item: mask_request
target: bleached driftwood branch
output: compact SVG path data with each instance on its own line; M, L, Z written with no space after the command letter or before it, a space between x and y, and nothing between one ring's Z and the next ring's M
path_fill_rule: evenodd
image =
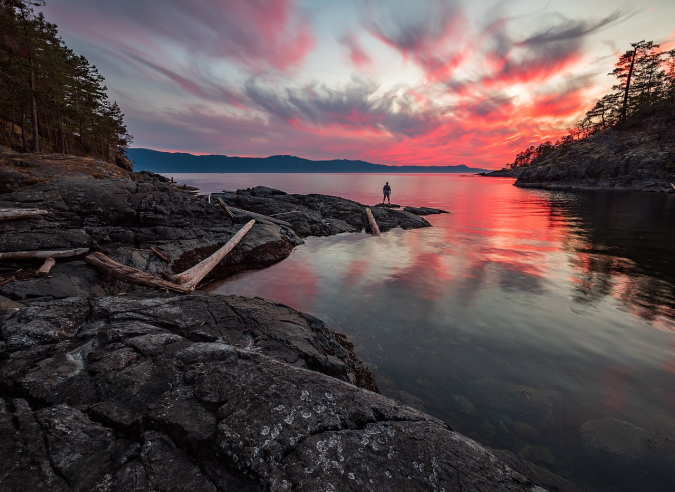
M367 216L372 234L378 236L382 235L373 215L369 207L365 211Z
M12 220L33 218L38 217L49 214L49 212L44 210L34 209L0 209L0 222L8 221Z
M79 249L63 250L58 250L44 251L40 250L32 251L8 252L0 253L0 260L17 260L36 259L59 258L73 257L87 253L90 248L77 248Z
M55 259L50 257L51 258L47 258L43 264L38 270L36 274L37 277L47 277L55 264Z
M172 277L172 281L180 285L194 289L199 283L241 240L254 224L256 220L251 220L234 235L224 246L207 258L193 267L183 273L177 274Z
M160 249L156 247L153 246L149 248L161 259L169 263L171 262L171 258L163 251Z
M288 222L265 215L241 209L233 207L228 205L223 201L219 197L218 201L221 206L227 211L238 213L249 216L252 218L257 219L264 222L269 222L287 227L292 228L292 224Z
M189 293L194 289L175 284L128 266L118 263L99 252L95 252L85 258L86 262L95 268L108 276L127 283L176 291L182 293Z

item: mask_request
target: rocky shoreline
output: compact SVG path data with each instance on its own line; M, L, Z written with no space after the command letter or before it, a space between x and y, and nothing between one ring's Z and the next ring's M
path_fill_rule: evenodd
M0 440L0 487L4 490L194 491L395 490L576 491L580 488L507 452L489 449L453 431L446 423L380 395L374 376L356 354L350 341L312 316L264 299L201 294L174 295L106 279L79 258L58 261L47 279L34 276L37 263L0 261ZM0 208L42 208L51 213L43 218L0 222L0 252L71 248L100 251L121 263L164 278L190 267L223 245L249 218L241 213L232 218L214 201L219 197L232 207L281 218L292 226L258 222L212 275L216 278L246 268L261 268L285 258L305 237L363 231L365 206L349 200L321 195L293 195L262 187L212 195L210 203L150 173L133 173L109 164L72 156L25 155L0 153ZM387 207L371 207L381 229L430 227L420 214L441 213L432 209L401 210ZM162 260L150 247L159 247L171 261Z
M656 192L675 193L671 183L675 183L675 112L665 111L646 118L638 123L618 128L610 128L590 136L562 146L542 161L529 166L515 169L504 169L485 174L491 177L513 177L518 178L514 184L518 187L557 190L599 190Z

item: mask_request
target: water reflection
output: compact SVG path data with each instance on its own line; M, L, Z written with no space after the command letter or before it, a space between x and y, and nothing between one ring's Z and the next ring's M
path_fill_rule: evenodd
M675 478L675 359L674 300L675 270L675 197L661 194L561 193L513 188L510 181L450 176L389 176L398 203L445 207L454 214L429 217L435 228L413 231L390 231L377 238L358 233L329 238L310 238L285 261L263 271L243 273L208 288L216 292L264 296L316 315L354 340L361 355L375 371L385 392L448 421L456 429L487 444L510 450L594 490L669 490ZM381 176L342 176L338 179L282 175L226 176L220 190L262 184L296 192L321 192L349 197L366 203L376 201Z

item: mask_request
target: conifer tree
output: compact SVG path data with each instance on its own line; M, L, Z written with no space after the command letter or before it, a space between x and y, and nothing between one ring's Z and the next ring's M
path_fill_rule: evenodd
M85 57L76 55L59 37L56 26L50 23L33 8L45 4L41 1L15 0L0 0L0 124L5 142L11 147L28 150L27 136L31 134L30 147L33 151L66 152L93 155L112 161L123 155L131 141L118 104L108 100L103 78ZM20 146L15 140L15 122L21 133Z

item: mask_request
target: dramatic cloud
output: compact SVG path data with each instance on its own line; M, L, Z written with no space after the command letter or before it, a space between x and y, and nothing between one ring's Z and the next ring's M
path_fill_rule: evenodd
M192 0L188 2L180 0L165 0L158 2L147 0L116 0L112 2L92 2L88 0L70 0L66 2L68 10L55 9L49 13L54 15L59 23L68 22L65 15L72 16L92 35L96 32L114 34L118 43L122 44L126 41L139 42L146 48L152 50L162 46L178 46L193 56L223 58L256 70L270 68L284 70L298 65L314 45L314 38L307 21L297 9L293 0Z
M459 2L451 0L430 0L422 5L414 0L393 0L386 2L367 1L366 8L369 18L365 25L371 33L387 44L399 50L407 58L421 65L433 81L451 75L455 68L461 64L465 57L464 51L457 45L462 43L466 21Z
M530 0L484 5L458 0L431 0L422 3L412 0L346 0L338 5L324 0L181 0L92 2L88 0L49 0L44 14L58 25L67 42L98 66L127 117L128 125L138 147L234 155L292 154L310 158L349 158L391 164L502 166L524 147L561 136L612 83L607 76L618 54L634 41L649 37L673 46L675 35L667 19L675 18L675 5L665 0L649 0L659 14L602 12L589 5L582 10L561 1L542 6ZM649 22L651 33L642 32L643 23Z
M360 68L371 65L372 64L372 60L362 46L359 40L352 31L348 30L343 37L340 38L340 43L347 49L349 58L354 65Z

